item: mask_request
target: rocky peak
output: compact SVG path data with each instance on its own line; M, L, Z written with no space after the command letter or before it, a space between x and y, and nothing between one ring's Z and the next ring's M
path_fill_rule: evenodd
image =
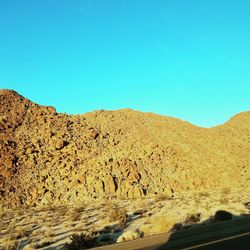
M250 112L245 112L232 118L227 124L209 129L203 129L177 119L164 116L125 109L116 111L96 111L81 115L69 115L57 113L53 107L40 106L24 98L14 91L0 90L0 205L11 207L24 205L33 206L41 204L66 204L81 201L88 197L121 197L130 198L159 193L169 193L197 189L202 189L235 185L247 185L250 177L250 143L249 139L250 129Z

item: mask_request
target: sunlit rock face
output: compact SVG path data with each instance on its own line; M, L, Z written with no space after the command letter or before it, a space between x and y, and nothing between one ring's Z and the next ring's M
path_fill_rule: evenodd
M59 113L52 107L41 106L26 99L14 91L6 90L0 90L0 204L5 207L30 206L52 204L56 205L80 202L87 198L100 198L118 197L131 198L145 196L158 193L171 193L185 190L200 189L209 189L222 186L244 186L249 182L250 176L250 112L240 113L223 125L208 129L198 127L178 119L126 109L114 111L97 111L81 115L70 115Z

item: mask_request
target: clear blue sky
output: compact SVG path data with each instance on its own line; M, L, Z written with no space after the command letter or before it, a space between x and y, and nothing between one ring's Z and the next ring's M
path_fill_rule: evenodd
M137 110L148 111L180 118L201 126L211 126L225 122L231 116L241 111L250 110L250 0L98 0L0 0L0 88L9 88L40 104L55 106L58 112L81 113L99 109L111 110L128 107Z

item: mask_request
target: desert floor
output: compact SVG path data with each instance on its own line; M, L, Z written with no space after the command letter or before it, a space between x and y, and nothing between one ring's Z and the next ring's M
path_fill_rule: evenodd
M74 206L46 207L38 207L30 209L16 210L3 210L0 214L0 249L75 249L73 244L79 245L84 244L96 246L131 240L160 233L177 230L181 227L188 227L198 223L212 223L212 218L216 211L221 210L225 210L233 214L233 218L250 214L250 187L248 188L223 188L206 191L192 191L175 193L171 196L165 195L157 195L150 197L128 200L121 199L99 200L88 200L83 204L75 204Z

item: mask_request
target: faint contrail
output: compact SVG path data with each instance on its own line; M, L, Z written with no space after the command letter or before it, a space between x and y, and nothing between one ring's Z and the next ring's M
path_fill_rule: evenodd
M161 16L157 11L153 4L152 7L151 5L152 9L156 15L158 19L163 25L159 27L161 28L163 32L166 30L170 33L176 36L182 40L187 44L188 44L192 46L207 56L211 57L224 63L227 64L234 63L231 61L229 61L229 59L213 52L212 50L199 45L195 42L186 36L184 36L181 32L181 34L168 25L168 24Z
M167 56L171 58L175 63L176 64L189 75L197 81L200 82L202 82L200 78L195 74L184 64L177 59L176 56L175 56L165 47L161 44L157 43L155 45L164 52Z
M76 12L86 15L91 16L95 13L94 12L89 10L86 10L77 5L72 3L72 1L68 1L56 0L51 0L54 2L59 4L64 7L73 11Z

